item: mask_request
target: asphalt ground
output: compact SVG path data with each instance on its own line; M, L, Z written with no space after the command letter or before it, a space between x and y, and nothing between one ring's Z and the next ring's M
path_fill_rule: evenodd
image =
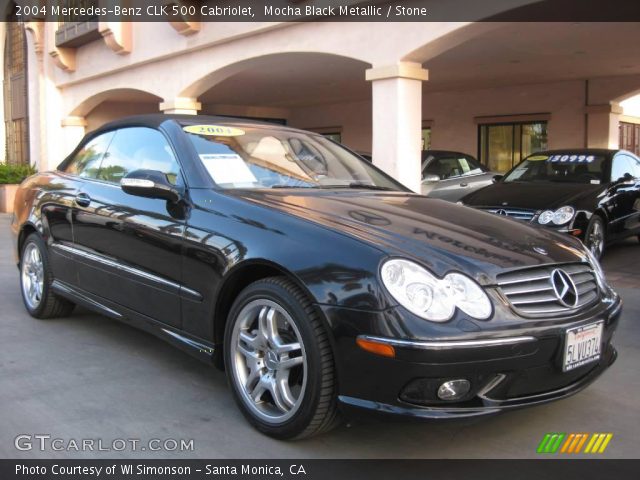
M70 317L43 321L30 318L23 306L18 285L18 273L11 253L8 215L0 215L0 458L290 458L537 458L536 448L546 432L612 432L614 437L600 458L638 458L638 427L640 423L640 243L634 239L610 248L603 262L608 277L625 301L623 317L614 341L620 355L617 362L595 383L571 398L545 405L463 423L432 423L361 421L345 425L328 434L304 441L286 442L273 440L256 432L247 424L232 399L223 374L148 334L79 308ZM152 440L170 441L165 446L175 448L171 440L192 442L193 450L150 451L162 445ZM36 434L61 439L56 445L64 450L51 451L50 440L44 440L49 448L41 452ZM14 446L18 435L31 435L32 450L21 451ZM94 441L94 451L76 452L72 445L86 439ZM124 451L97 451L99 439L103 448L121 447L123 439L128 446ZM129 448L138 439L137 450Z

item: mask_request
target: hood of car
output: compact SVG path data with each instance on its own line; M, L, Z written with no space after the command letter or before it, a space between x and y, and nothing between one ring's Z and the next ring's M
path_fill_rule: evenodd
M584 260L584 253L576 243L547 229L531 226L513 219L501 217L451 203L418 195L398 192L369 192L346 190L262 190L244 191L236 190L230 194L338 231L375 246L392 256L399 256L416 259L440 276L454 270L464 272L484 284L495 283L495 275L505 270L548 263L575 262Z
M464 205L477 206L498 206L522 208L538 210L545 209L554 209L566 205L571 205L585 197L591 195L603 187L599 185L553 182L498 182L470 194L462 199Z

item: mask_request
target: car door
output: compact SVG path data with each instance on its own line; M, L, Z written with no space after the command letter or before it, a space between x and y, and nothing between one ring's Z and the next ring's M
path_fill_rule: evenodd
M612 237L623 237L628 235L637 234L640 230L640 168L638 164L638 159L622 151L613 157L611 169L611 185L609 191L611 207L610 230Z
M469 156L462 154L451 154L440 156L434 158L427 167L427 171L436 175L440 178L428 195L437 198L450 201L457 201L471 191L491 183L491 178L483 174L483 170L477 162Z
M68 159L63 162L64 167L50 176L50 181L46 186L42 186L44 193L42 201L42 215L46 222L51 241L50 258L51 266L55 279L73 285L78 285L77 270L71 253L73 249L73 240L72 217L76 199L84 178L89 178L96 175L103 156L113 136L113 132L109 132L88 139L73 152Z
M139 197L125 193L120 187L120 180L130 172L139 169L160 170L173 184L184 184L175 153L165 135L157 130L144 127L127 127L115 131L95 178L85 178L78 194L73 222L75 247L78 253L78 277L81 288L92 294L105 298L131 310L172 326L181 327L180 301L182 272L181 242L184 231L184 213L165 200Z

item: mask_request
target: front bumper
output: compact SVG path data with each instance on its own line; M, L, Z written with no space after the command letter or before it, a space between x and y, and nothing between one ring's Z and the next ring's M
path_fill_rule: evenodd
M420 339L410 333L411 323L398 320L406 317L406 311L365 312L326 306L322 308L333 330L341 407L349 417L369 413L428 419L466 418L493 414L506 410L545 403L575 394L590 384L616 360L617 353L611 342L621 314L621 300L615 295L609 302L573 318L539 321L521 320L515 329L512 322L496 320L496 316L508 312L497 312L493 319L502 326L501 330L460 331L458 337ZM601 355L599 360L567 372L562 369L565 335L567 329L599 321L604 320ZM464 378L472 384L469 393L455 401L442 401L437 396L437 389L445 381ZM393 345L396 358L387 358L363 350L355 344L357 337L374 339ZM454 319L457 329L473 330L466 319ZM404 329L404 336L390 335ZM387 333L381 335L381 325Z

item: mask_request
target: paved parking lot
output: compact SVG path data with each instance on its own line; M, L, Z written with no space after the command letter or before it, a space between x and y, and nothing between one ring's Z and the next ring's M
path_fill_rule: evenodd
M637 427L640 423L640 324L640 246L635 239L612 248L604 262L609 277L625 301L624 315L615 341L620 353L617 363L596 383L574 397L558 402L469 423L382 423L373 421L345 426L327 435L301 442L279 442L260 435L248 426L234 404L222 373L203 364L152 336L111 320L79 309L69 318L40 321L31 318L23 308L18 287L18 274L9 248L8 215L0 215L0 424L0 458L124 458L311 458L513 458L536 457L535 449L546 432L612 432L614 436L604 456L611 458L638 458ZM89 452L85 453L22 451L15 450L14 439L21 434L48 434L65 440L100 439L107 445L117 439L193 439L194 452Z

